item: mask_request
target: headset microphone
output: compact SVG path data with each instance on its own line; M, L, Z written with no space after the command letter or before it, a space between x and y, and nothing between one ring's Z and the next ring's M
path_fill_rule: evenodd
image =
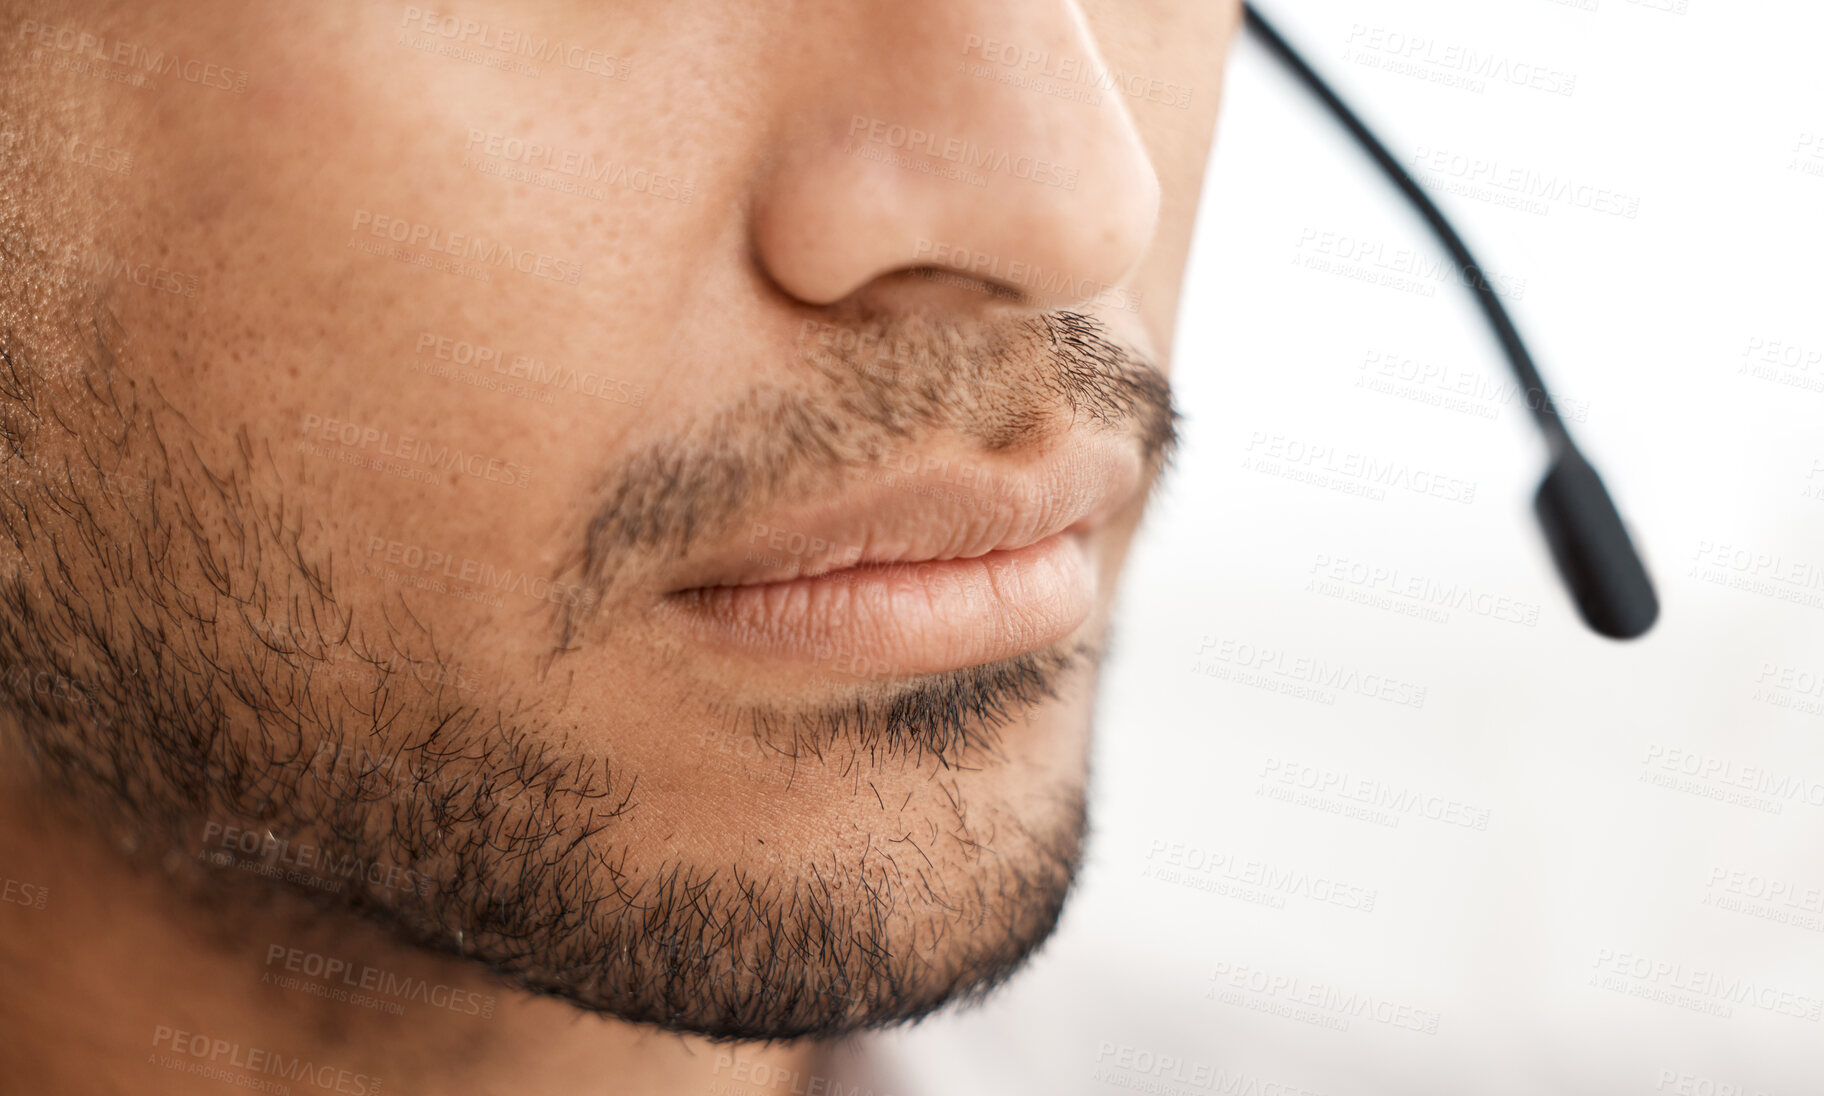
M1604 636L1621 639L1640 637L1653 625L1660 609L1652 582L1599 475L1575 445L1520 336L1481 268L1441 211L1381 143L1250 2L1243 5L1247 26L1330 110L1426 220L1464 274L1504 352L1551 451L1551 462L1535 497L1534 509L1559 571L1587 625Z

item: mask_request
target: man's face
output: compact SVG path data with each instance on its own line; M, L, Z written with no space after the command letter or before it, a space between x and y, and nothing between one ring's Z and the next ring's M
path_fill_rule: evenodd
M1079 858L1091 704L1118 571L1173 429L1164 371L1234 5L1197 0L1063 2L672 0L432 5L137 2L22 5L5 28L0 287L0 654L8 665L4 739L45 786L123 818L189 885L222 891L282 862L328 907L377 919L409 944L474 958L517 984L627 1019L744 1038L824 1034L911 1017L994 985L1051 931Z

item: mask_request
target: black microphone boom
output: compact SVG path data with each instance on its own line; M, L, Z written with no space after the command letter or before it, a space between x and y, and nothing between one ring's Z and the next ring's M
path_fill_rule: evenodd
M1534 508L1559 571L1587 625L1610 638L1635 638L1649 630L1658 616L1658 601L1650 578L1613 501L1593 467L1577 449L1518 332L1489 281L1453 227L1421 187L1358 118L1250 2L1243 5L1247 26L1329 109L1425 219L1462 271L1503 351L1551 451L1551 462L1535 497Z

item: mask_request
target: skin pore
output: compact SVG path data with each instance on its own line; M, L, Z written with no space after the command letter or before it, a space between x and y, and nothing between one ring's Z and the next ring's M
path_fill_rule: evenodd
M1156 0L1087 3L691 1L427 5L94 2L0 4L0 876L45 903L0 902L0 979L0 1068L26 1091L194 1092L252 1077L307 1091L736 1093L730 1060L817 1075L844 1036L982 996L1010 975L1053 929L1081 855L1094 679L1127 546L1173 442L1169 343L1235 5ZM1082 613L1057 606L1044 567L994 547L1068 524L1090 574ZM887 574L885 586L793 583L859 563ZM914 610L971 624L910 634Z

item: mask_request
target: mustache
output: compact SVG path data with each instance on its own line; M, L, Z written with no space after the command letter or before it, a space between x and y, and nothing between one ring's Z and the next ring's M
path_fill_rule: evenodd
M757 385L724 409L648 446L601 476L592 492L594 504L562 573L601 595L654 559L684 556L701 543L727 537L753 516L785 501L811 498L941 435L959 436L988 456L1017 456L1077 428L1127 435L1138 446L1153 480L1167 468L1177 447L1179 414L1165 372L1090 314L1063 309L993 321L893 310L863 299L827 309L799 340L800 386ZM569 650L608 598L599 596L557 610L557 652Z

